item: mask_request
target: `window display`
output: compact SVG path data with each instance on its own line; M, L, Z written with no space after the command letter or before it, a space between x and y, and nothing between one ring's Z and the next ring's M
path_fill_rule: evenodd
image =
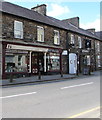
M60 55L57 53L49 53L47 56L47 70L49 71L60 70Z
M27 59L28 53L27 51L22 51L18 50L20 51L16 50L6 50L5 61L5 72L27 72L27 61L28 57Z

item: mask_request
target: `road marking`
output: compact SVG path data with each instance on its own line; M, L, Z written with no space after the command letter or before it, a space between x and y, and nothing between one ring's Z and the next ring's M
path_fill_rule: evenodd
M87 83L76 85L66 87L62 87L61 89L65 89L77 87L88 85L90 85L94 83L95 82L89 82L91 83Z
M0 99L9 98L11 98L21 96L29 95L37 93L38 92L30 92L32 93L28 93L15 95L8 96L0 97Z
M96 107L96 108L91 109L77 114L75 115L73 115L67 118L76 118L80 116L94 111L100 109L100 107Z

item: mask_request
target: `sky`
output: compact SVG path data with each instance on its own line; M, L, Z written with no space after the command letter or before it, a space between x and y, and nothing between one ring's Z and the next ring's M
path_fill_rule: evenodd
M86 1L78 0L80 1L74 0L57 0L59 1L55 0L36 0L38 1L34 0L6 0L6 1L25 7L31 9L33 7L38 6L36 5L46 4L47 6L47 15L61 20L75 17L79 17L80 19L80 27L86 29L94 28L97 30L95 31L100 31L100 0L84 0Z

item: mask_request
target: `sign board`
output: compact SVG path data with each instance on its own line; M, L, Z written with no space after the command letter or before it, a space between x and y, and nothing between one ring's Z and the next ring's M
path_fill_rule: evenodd
M62 55L68 55L68 51L66 50L65 49L62 53Z

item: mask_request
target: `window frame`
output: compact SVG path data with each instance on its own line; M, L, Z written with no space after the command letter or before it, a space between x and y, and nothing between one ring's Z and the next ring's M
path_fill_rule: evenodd
M44 31L44 27L40 26L37 26L37 41L40 42L44 42ZM43 36L43 38L42 36L43 40L40 40L39 37L40 34L38 34L38 30L41 29L43 30L43 31L41 35Z
M58 30L54 30L54 44L56 45L60 45L60 34ZM56 41L58 42L55 42L55 38L56 36L58 40ZM58 35L55 35L56 32Z
M70 44L73 44L74 46L75 42L74 35L72 33L70 39Z
M79 35L78 38L78 48L82 48L82 39Z
M24 37L23 32L23 22L15 20L14 23L14 38L21 39L25 38ZM20 29L16 28L17 24L18 24L22 25L20 26L21 28ZM19 36L16 35L18 35L17 32L19 32Z

